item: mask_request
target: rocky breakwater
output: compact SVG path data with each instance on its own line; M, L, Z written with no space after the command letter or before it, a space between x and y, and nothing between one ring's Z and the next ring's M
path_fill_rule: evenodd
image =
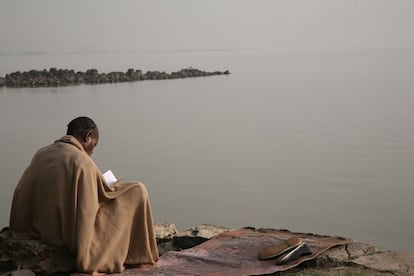
M61 69L51 68L48 70L33 70L21 72L19 71L8 74L4 78L0 77L0 86L13 87L13 88L26 87L32 87L65 86L84 84L102 84L107 83L130 82L148 80L155 80L174 79L185 78L202 77L220 75L229 75L230 71L220 71L208 72L193 68L182 69L179 71L169 73L157 71L147 71L145 74L142 70L129 69L125 72L121 72L99 73L97 69L90 69L84 72L66 69Z

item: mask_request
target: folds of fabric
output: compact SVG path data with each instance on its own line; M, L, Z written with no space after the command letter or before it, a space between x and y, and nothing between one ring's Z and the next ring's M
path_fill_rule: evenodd
M79 272L90 273L111 273L124 271L124 264L154 264L158 259L158 251L154 233L152 213L148 193L143 183L135 182L119 184L112 187L107 186L101 172L76 139L71 136L64 136L53 144L39 150L35 155L31 163L24 173L16 188L13 199L10 220L10 227L14 238L18 239L33 238L38 239L55 246L67 248L76 255L76 264Z

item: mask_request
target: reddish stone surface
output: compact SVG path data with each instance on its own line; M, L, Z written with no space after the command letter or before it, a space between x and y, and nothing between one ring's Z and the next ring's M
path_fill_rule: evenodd
M267 229L258 230L247 228L225 232L195 247L179 252L169 252L163 255L158 263L153 266L147 266L139 268L131 268L125 271L122 275L257 275L268 274L286 270L294 267L302 263L313 259L334 246L352 243L355 242L350 239L339 237L325 236L310 234L294 233L284 230ZM285 265L277 266L274 259L263 261L257 260L257 253L264 247L285 241L293 235L297 235L310 246L313 255L306 256Z

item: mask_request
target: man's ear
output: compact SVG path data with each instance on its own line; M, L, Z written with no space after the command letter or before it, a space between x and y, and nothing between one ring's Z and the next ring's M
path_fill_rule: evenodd
M91 141L92 137L92 133L89 131L87 131L84 136L84 142L87 143Z

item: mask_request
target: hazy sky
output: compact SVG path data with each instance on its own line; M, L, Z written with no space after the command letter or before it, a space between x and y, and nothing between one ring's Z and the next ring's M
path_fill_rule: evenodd
M269 48L284 50L302 50L300 51L386 48L414 48L414 0L219 0L150 0L146 1L134 0L73 0L69 1L55 0L0 0L0 52L39 51L61 52L84 51L134 52L144 50L222 49Z

